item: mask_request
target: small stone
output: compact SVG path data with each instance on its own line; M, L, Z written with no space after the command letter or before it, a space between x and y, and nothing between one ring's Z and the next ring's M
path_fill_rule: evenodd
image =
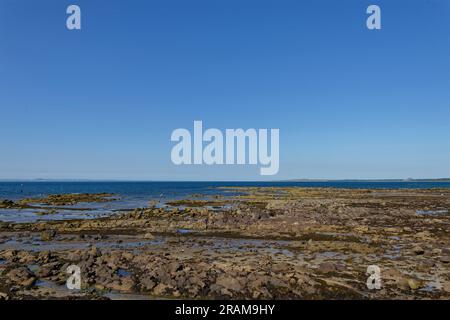
M106 289L106 287L104 285L96 283L94 286L95 289L99 291L102 291Z
M149 240L153 240L155 239L154 235L150 233L145 233L147 234L144 234L143 238Z
M432 250L432 252L434 255L438 255L442 253L442 250L438 248L436 248Z
M8 250L3 253L3 257L7 260L12 260L17 256L18 252L17 250Z
M409 287L409 283L407 279L403 278L398 278L396 279L395 280L395 281L398 287L399 288L403 290L407 290Z
M41 233L41 237L40 235L42 241L50 241L56 236L56 232L53 230L46 230Z
M81 259L81 255L79 253L75 252L69 252L66 257L68 261L75 262L80 261Z
M419 284L413 279L409 279L408 282L408 284L411 290L415 290L419 288Z
M445 281L442 287L442 288L445 292L450 293L450 281Z
M164 295L169 294L173 291L173 287L166 285L162 283L159 283L153 290L153 294L160 296Z
M156 284L152 279L148 278L143 278L140 283L142 288L147 291L152 290L156 285Z
M47 264L40 266L36 274L39 278L44 278L48 277L52 275L53 271L57 265L58 264L52 263L48 264Z
M336 267L333 263L329 262L324 262L326 263L321 263L319 266L318 271L324 273L328 273L336 271Z
M99 257L101 254L100 250L95 246L92 246L88 253L89 253L90 256L95 257Z

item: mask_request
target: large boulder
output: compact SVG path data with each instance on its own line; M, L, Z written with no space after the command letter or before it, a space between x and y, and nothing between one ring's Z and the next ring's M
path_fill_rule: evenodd
M23 287L27 288L32 286L37 278L34 275L28 268L24 267L19 267L9 271L6 275L7 281L13 284Z

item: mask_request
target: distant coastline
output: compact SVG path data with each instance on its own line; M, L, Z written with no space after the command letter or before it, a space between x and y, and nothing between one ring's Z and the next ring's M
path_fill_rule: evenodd
M426 179L297 179L281 180L279 181L286 182L450 182L450 178L440 178L428 179L424 178Z
M405 179L309 179L305 178L295 179L267 180L157 180L145 179L141 180L131 179L49 179L39 178L37 179L0 179L0 182L220 182L257 182L297 182L450 182L450 178L427 178L415 179L411 178Z

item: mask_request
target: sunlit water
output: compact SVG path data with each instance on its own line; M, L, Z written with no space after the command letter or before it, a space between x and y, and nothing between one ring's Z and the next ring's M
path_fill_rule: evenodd
M120 198L114 201L101 203L80 203L70 206L64 206L64 210L59 209L53 214L46 214L44 209L0 209L0 221L11 222L33 222L46 220L92 219L111 215L120 210L129 210L139 207L147 207L150 200L155 200L162 204L166 201L186 198L190 198L194 195L202 195L206 198L216 195L231 195L235 193L217 187L249 186L254 187L263 186L282 187L322 187L345 188L367 188L380 189L387 188L391 189L402 188L450 188L450 182L377 182L327 181L315 182L309 182L0 182L0 199L19 200L25 198L45 197L50 194L95 193L112 193ZM87 210L69 210L71 209L89 209Z

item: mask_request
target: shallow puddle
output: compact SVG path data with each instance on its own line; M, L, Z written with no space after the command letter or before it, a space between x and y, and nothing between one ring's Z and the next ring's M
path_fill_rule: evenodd
M26 239L22 241L15 238L0 244L0 250L7 250L9 249L31 251L51 251L68 250L87 249L90 245L94 245L98 248L102 248L106 249L111 248L137 248L149 245L160 245L164 243L163 238L157 238L154 240L144 240L126 237L118 237L118 238L105 241L60 241L56 240L52 241L42 241L30 239Z
M156 299L151 296L136 294L127 293L113 292L113 291L102 295L112 300L152 300Z
M128 277L132 276L132 273L130 271L120 268L115 272L121 277Z
M193 232L193 230L187 229L178 229L177 232L181 234L188 234Z
M448 210L447 209L443 209L441 210L416 210L416 214L421 215L433 215L431 216L438 215L446 215L448 214Z
M19 223L30 223L42 221L70 220L75 219L93 219L110 216L113 211L99 209L87 210L70 210L58 209L56 213L52 213L48 210L42 209L27 208L25 209L0 209L0 221L6 222Z
M43 280L39 280L34 284L38 288L45 289L51 292L57 296L65 296L69 295L83 297L83 290L69 290L66 286L57 284L49 281ZM116 291L111 291L101 295L104 297L108 298L112 300L152 300L156 298L148 295L128 293L124 293Z

